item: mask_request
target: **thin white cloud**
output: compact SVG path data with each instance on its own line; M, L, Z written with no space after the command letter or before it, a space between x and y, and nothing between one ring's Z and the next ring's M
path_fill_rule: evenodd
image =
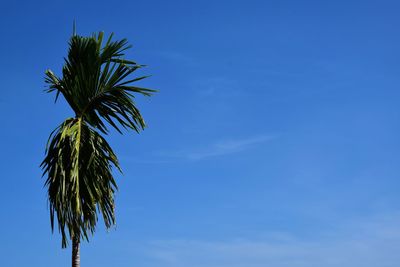
M220 141L200 149L194 149L190 151L181 151L177 153L169 154L180 158L184 158L190 160L201 160L213 157L226 155L240 152L251 148L258 144L264 143L271 140L275 138L275 136L269 135L260 135L262 136L257 136L240 139L228 139Z
M146 267L160 266L169 267L261 267L269 266L278 267L352 267L356 266L369 267L397 267L400 260L400 216L397 215L354 222L348 225L343 229L339 229L320 238L308 241L293 237L281 239L277 238L260 241L251 240L213 241L185 240L168 240L153 242L147 246L147 255L156 260Z
M127 156L121 156L120 160L132 163L143 164L167 164L179 161L197 161L215 157L238 153L253 148L258 145L265 143L277 137L274 135L259 135L240 139L226 139L198 148L194 148L185 150L171 151L159 151L150 157L140 159Z
M145 159L141 159L133 157L127 156L123 156L119 157L119 160L123 162L138 164L168 164L174 162L170 159L168 160L164 159L152 158L150 157Z
M170 61L178 63L182 63L186 65L194 65L194 64L199 61L187 55L180 52L174 51L161 51L157 53L162 57Z
M230 77L218 76L213 77L205 78L196 81L196 80L192 82L193 87L192 88L194 93L198 96L202 98L207 98L209 102L211 97L220 103L220 99L226 99L243 96L245 93L245 91L238 81L234 78Z

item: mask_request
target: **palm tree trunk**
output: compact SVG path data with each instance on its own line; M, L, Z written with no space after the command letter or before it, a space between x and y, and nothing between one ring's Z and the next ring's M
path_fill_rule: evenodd
M80 243L79 234L78 237L73 237L72 239L73 244L72 245L72 267L80 267Z

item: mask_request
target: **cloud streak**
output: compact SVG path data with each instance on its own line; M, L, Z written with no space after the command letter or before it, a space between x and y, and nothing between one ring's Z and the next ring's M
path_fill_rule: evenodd
M277 138L275 135L259 135L240 139L226 139L206 145L201 148L196 148L174 151L158 151L151 157L143 158L139 159L127 156L121 156L120 159L127 162L142 164L162 164L173 163L179 161L198 161L216 157L224 156L245 151L253 148L257 145L260 145Z
M280 267L352 267L356 266L371 267L397 267L400 260L399 250L400 246L400 216L398 215L385 218L381 218L370 221L359 221L349 225L344 229L313 241L302 240L297 238L271 239L260 241L249 240L215 241L183 240L171 240L152 242L148 248L148 252L156 261L154 266L175 267L263 267L267 266Z
M247 150L253 147L258 144L262 144L275 138L275 136L269 135L262 135L241 139L228 139L217 142L206 147L201 149L195 149L191 151L181 151L172 155L176 157L183 158L189 160L203 160L208 158L226 155L236 153Z

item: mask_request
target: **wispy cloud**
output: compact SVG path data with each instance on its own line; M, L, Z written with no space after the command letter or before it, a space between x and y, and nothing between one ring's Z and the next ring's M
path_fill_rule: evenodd
M198 161L220 156L224 156L240 152L251 149L258 145L265 143L276 138L276 135L259 135L250 137L238 139L225 139L200 147L195 147L172 151L165 151L165 150L156 152L151 156L139 159L127 156L121 156L120 160L133 163L144 164L162 164L173 163L179 161Z
M205 98L209 99L211 97L218 99L223 99L236 98L245 95L244 87L240 85L239 81L233 77L225 76L213 76L215 77L210 77L194 80L192 84L193 92L201 98Z
M254 240L210 241L188 240L168 240L152 242L147 248L147 254L157 261L147 267L159 266L170 267L263 267L267 266L280 267L312 267L316 266L327 267L352 267L356 266L371 267L397 267L400 260L400 216L398 215L364 221L362 220L350 224L345 228L332 233L328 233L325 237L308 241L293 237L277 238L260 241Z
M174 51L159 51L158 54L162 57L169 61L181 64L190 65L194 65L194 64L199 61L186 54L180 52Z
M277 137L270 135L263 135L259 136L255 136L241 139L226 139L212 144L202 148L196 148L189 150L179 151L175 153L168 153L168 155L179 158L190 160L201 160L213 157L226 155L240 152L251 148L258 144L264 143L273 139Z

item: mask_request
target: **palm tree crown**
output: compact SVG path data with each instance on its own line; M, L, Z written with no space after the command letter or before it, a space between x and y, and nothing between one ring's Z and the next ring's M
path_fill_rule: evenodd
M75 113L75 117L68 118L57 127L50 135L46 150L46 155L41 165L43 169L43 175L47 177L45 184L48 190L48 196L50 211L51 226L54 231L54 222L56 217L58 224L58 228L62 236L62 247L66 247L68 238L88 239L89 234L94 233L99 211L102 216L107 229L115 223L114 202L114 193L117 187L112 171L114 167L120 170L117 158L110 146L101 134L107 135L109 125L121 133L121 128L132 129L137 132L145 128L145 123L140 112L133 101L135 92L149 97L154 90L132 86L133 82L146 78L146 76L129 79L131 73L144 66L123 58L125 50L131 48L126 39L119 41L112 41L112 34L103 45L103 32L89 37L78 36L74 33L70 40L68 55L62 70L62 77L58 77L50 70L46 71L46 82L49 86L47 92L55 92L57 99L61 93Z

